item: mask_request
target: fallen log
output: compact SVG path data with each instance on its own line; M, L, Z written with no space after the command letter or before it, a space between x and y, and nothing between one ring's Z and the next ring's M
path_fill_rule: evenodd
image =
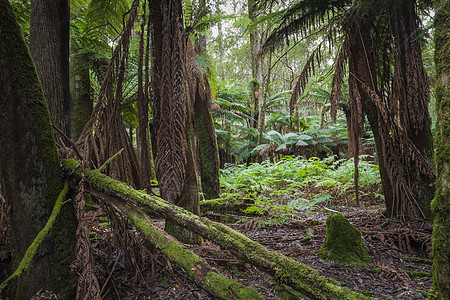
M97 197L103 197L107 195L125 203L133 201L165 218L170 220L215 243L223 249L227 249L241 259L255 266L271 275L280 283L288 285L311 299L370 299L365 296L340 286L335 280L321 276L312 268L285 256L278 252L269 250L260 244L222 224L195 215L182 208L169 203L158 197L149 195L134 189L124 183L110 178L95 170L84 169L84 179L87 184L87 191ZM81 170L79 163L71 159L64 161L63 168L65 173L77 179L81 179Z
M247 208L252 205L254 205L254 200L246 198L242 199L237 199L229 197L230 198L221 198L211 199L200 201L200 210L202 213L209 212L214 212L218 213L227 212L235 212L240 213Z
M191 278L205 287L205 290L221 299L263 299L254 288L245 286L231 279L227 278L218 272L203 259L188 249L186 249L174 238L153 224L152 220L139 208L131 203L127 203L116 197L107 196L107 199L103 198L108 204L112 206L123 215L128 217L129 219L151 244L161 251L170 261L182 267Z

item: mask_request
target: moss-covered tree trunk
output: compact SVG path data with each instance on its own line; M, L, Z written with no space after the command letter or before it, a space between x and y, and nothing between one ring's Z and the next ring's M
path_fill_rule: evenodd
M63 187L55 141L51 126L49 112L34 65L8 1L0 0L0 127L3 131L0 135L0 173L8 175L2 177L3 192L8 205L8 216L11 227L11 243L13 250L13 269L17 266L28 247L45 224L59 194ZM74 257L75 225L73 215L66 213L57 222L50 236L38 251L32 267L16 283L9 294L12 299L30 299L39 289L48 288L57 292L70 291L73 286L72 276L69 266Z
M91 60L91 55L78 47L76 41L72 40L71 48L70 73L70 83L71 105L71 135L74 140L77 140L91 116L93 108L93 98L91 94L90 73L89 75Z
M450 299L450 34L449 30L450 24L450 0L437 0L435 4L436 15L435 16L435 60L438 82L436 89L437 120L436 161L437 171L436 194L431 207L436 215L434 222L433 237L433 286L436 293L434 298L441 299Z
M219 159L218 148L215 130L210 110L211 104L211 90L207 75L198 65L196 57L202 54L198 40L193 44L187 35L184 42L186 51L186 60L188 64L187 72L188 90L190 106L190 110L193 116L196 144L198 145L193 149L197 153L198 169L201 180L201 189L205 198L210 199L218 198L220 194L219 171Z
M45 97L49 107L52 123L65 132L67 136L71 136L70 125L70 108L69 73L69 0L32 0L31 5L30 28L30 50L41 82Z
M263 299L254 288L247 287L218 273L214 268L209 265L207 261L197 255L190 250L184 248L179 242L162 230L158 228L146 214L138 207L131 203L124 202L115 197L109 197L105 200L123 215L128 217L132 221L136 227L152 245L158 249L172 262L183 268L191 279L196 281L203 285L206 290L213 295L221 299L241 299L245 300L256 299ZM96 196L99 196L101 200L105 196L100 193Z

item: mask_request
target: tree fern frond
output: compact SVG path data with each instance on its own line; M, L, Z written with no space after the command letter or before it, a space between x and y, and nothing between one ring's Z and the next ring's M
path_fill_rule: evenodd
M341 96L341 89L343 82L345 64L347 60L348 49L348 39L346 38L343 43L338 55L338 58L335 64L335 70L332 82L332 85L330 97L330 105L331 103L330 114L333 122L336 122L337 104L340 100Z
M343 11L344 6L351 3L351 1L345 0L338 0L334 1L324 0L297 0L294 4L284 11L281 17L279 26L271 33L262 47L262 54L272 51L276 47L280 45L291 36L295 34L300 34L304 36L308 35L322 27L327 25L330 21L338 21L338 17ZM331 25L329 28L333 28Z
M322 58L321 49L323 42L321 42L312 53L305 64L304 68L299 76L291 97L289 105L290 111L290 115L292 116L294 111L294 107L296 104L298 99L303 92L306 86L306 84L310 77L315 74L315 62L320 65Z

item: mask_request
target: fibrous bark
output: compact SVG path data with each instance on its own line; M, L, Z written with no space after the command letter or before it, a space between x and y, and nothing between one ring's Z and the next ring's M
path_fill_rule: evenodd
M391 112L396 116L400 126L405 131L403 139L409 139L420 154L418 157L412 153L405 153L406 159L402 159L403 168L407 169L404 175L407 179L411 193L424 217L430 219L431 215L430 203L434 195L434 176L430 177L421 169L421 164L428 164L433 167L433 138L431 132L431 120L428 110L430 99L430 91L429 80L423 64L420 45L418 17L416 13L415 1L403 1L394 1L390 23L391 31L394 39L395 51L393 84L390 105ZM397 196L404 199L399 199L400 213L412 216L408 210L411 205L407 201L404 196ZM397 157L395 163L399 164ZM409 152L409 149L404 151Z
M144 85L143 67L144 65L144 49L147 49L145 52L145 56L148 58L148 48L144 48L144 35L147 16L146 11L148 2L144 1L143 21L141 25L138 62L138 87L136 103L138 119L139 124L136 131L137 154L139 170L139 175L142 186L144 188L149 192L151 188L151 179L153 179L153 161L151 155L151 151L149 139L149 124L148 120L149 110L149 102L147 90L143 87L148 87L148 83ZM147 44L149 41L150 37L147 31ZM146 70L148 67L148 59L146 61Z
M201 187L198 177L196 147L194 123L193 101L186 92L189 88L186 77L186 56L185 41L189 39L183 28L182 15L182 4L180 0L163 0L159 1L151 1L150 12L151 12L153 49L152 54L152 68L153 106L154 118L153 125L154 129L153 133L156 137L156 156L155 163L156 173L160 188L161 195L165 200L185 208L194 213L199 215L199 204ZM168 220L165 228L177 238L187 243L197 244L201 241L199 237L190 233Z
M169 203L157 197L148 195L142 192L133 189L125 184L112 179L96 171L84 169L84 178L89 192L99 196L106 195L113 197L122 203L136 202L142 207L160 215L170 221L214 242L224 249L229 250L243 260L250 263L273 276L277 281L288 285L312 299L366 299L366 297L339 286L334 280L320 276L315 270L292 259L286 257L280 253L269 250L260 244L251 240L243 235L222 224L211 221L205 218L201 218L182 208ZM63 165L65 172L71 177L80 178L82 172L75 160L66 160Z

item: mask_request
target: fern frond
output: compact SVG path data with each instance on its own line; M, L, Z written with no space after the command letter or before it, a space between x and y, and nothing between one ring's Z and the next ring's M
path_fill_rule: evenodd
M304 68L299 76L295 87L292 94L289 105L290 110L290 114L292 117L294 110L294 106L296 105L297 101L303 92L306 86L306 84L310 77L315 74L315 61L319 66L322 60L321 47L324 42L321 42L312 53L305 64Z
M330 103L331 105L330 112L333 122L336 122L337 104L340 100L341 96L341 89L343 82L345 64L347 60L348 46L348 39L346 38L343 43L338 55L338 58L335 65L335 70L332 82L332 87L330 97Z
M304 37L316 31L325 26L329 26L329 28L333 30L333 26L326 25L333 21L338 21L343 9L347 5L352 3L348 0L338 0L334 1L324 0L298 0L286 10L285 10L281 17L279 26L271 33L262 47L261 53L263 54L274 50L277 46L281 45L284 41L288 42L288 38L293 35L298 34L302 35Z

